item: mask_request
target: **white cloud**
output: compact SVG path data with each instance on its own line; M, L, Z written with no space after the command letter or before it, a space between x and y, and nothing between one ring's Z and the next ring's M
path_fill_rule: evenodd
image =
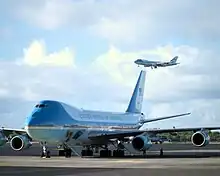
M220 92L217 91L220 85L217 80L218 80L218 74L216 73L219 69L219 62L216 57L216 53L209 51L204 50L200 50L196 48L188 46L181 46L175 47L171 45L166 46L161 46L154 49L134 52L122 52L118 49L111 47L107 53L102 55L94 61L94 65L105 71L113 78L119 82L132 88L136 80L138 71L137 65L134 64L133 61L138 58L145 58L151 60L158 60L167 61L171 59L177 54L179 58L180 65L172 67L159 69L155 70L147 70L146 90L145 96L148 100L155 101L182 101L190 99L209 98L219 98Z
M138 25L133 24L131 21L129 21L118 19L112 19L103 17L103 18L100 19L98 23L95 24L90 26L89 28L93 33L106 39L113 43L118 42L116 43L121 43L126 44L124 43L128 42L130 43L135 41L136 39Z
M58 0L49 1L47 0L36 2L19 1L19 5L15 5L16 17L19 17L27 22L38 26L45 29L56 29L63 26L74 27L82 27L83 30L87 29L92 31L95 34L107 39L112 43L142 43L146 46L149 43L166 38L167 40L176 38L177 43L179 39L183 40L194 39L201 41L214 40L215 38L220 36L220 25L218 25L219 17L218 9L220 2L216 0L210 2L206 1L202 2L198 0L194 1L187 0L185 1L177 1L173 0L154 2L149 0L127 1L102 1L88 0L80 1L68 0L64 3Z
M88 67L80 66L76 67L75 63L75 59L72 55L72 52L64 54L62 49L59 51L52 53L47 53L44 41L36 41L31 42L30 46L25 49L22 57L15 61L1 61L0 64L0 103L6 106L11 106L6 112L3 108L0 112L2 118L1 125L8 126L12 125L16 128L16 125L21 125L24 120L30 112L34 104L43 99L54 99L62 101L81 107L99 109L103 110L106 109L116 109L120 107L123 100L123 96L120 92L121 87L118 85L113 83L112 79L106 79L106 75L104 72ZM111 91L115 89L115 97L110 97L105 93ZM119 102L109 108L109 102L117 102L116 99ZM16 118L14 122L10 124L10 118L14 118ZM14 102L15 106L12 106L12 102ZM20 103L22 103L22 107L20 107ZM102 107L97 105L102 104ZM97 95L97 89L99 92ZM11 101L5 101L6 99Z
M143 57L150 59L169 60L175 55L179 55L179 59L180 65L168 68L162 68L155 70L148 69L147 74L145 96L143 111L151 117L180 113L189 111L193 113L191 117L178 121L171 121L181 125L192 123L192 117L197 125L201 124L203 125L211 120L215 123L218 121L219 112L218 108L220 95L220 86L217 77L219 70L219 62L216 58L217 54L213 51L207 51L188 46L181 46L175 47L171 45L165 46L161 46L148 50L144 50L133 52L124 52L113 46L109 47L109 51L99 56L91 65L85 66L75 64L75 57L71 54L63 54L62 49L54 54L47 53L44 41L34 41L25 51L19 63L15 62L3 61L0 62L0 88L0 99L4 106L11 106L10 102L18 102L6 111L0 111L3 118L2 123L5 125L9 117L16 116L19 120L19 124L24 120L34 103L42 99L55 99L67 102L67 103L88 109L93 109L119 111L124 111L126 108L138 76L140 69L132 62L139 57ZM21 102L22 104L22 111L18 110ZM11 101L5 103L5 98ZM75 65L69 68L68 64ZM206 60L209 55L209 61Z
M27 48L29 49L24 49L24 57L22 61L26 64L32 66L43 65L60 66L64 66L71 67L69 66L75 67L75 63L74 58L75 60L74 52L69 48L67 48L67 47L60 51L54 53L48 54L46 53L46 49L45 45L43 41L33 41L29 47Z
M52 29L56 28L67 23L70 18L71 20L72 11L75 10L71 8L72 4L70 0L66 0L65 3L62 2L58 0L49 1L45 0L37 2L31 2L23 1L23 3L18 2L20 3L18 4L19 10L15 10L17 16L26 20L31 24L42 27L49 30Z
M152 60L168 60L178 54L181 65L173 67L147 71L147 76L143 111L152 117L192 111L192 117L181 120L166 121L160 124L173 125L174 122L178 125L211 124L219 123L219 100L220 96L219 69L220 62L219 51L207 50L208 42L218 42L220 31L218 7L220 1L203 2L199 1L179 1L171 0L158 2L141 0L133 1L129 0L123 1L98 1L94 0L78 1L68 0L64 3L58 0L49 1L45 0L39 1L30 1L21 0L18 5L15 1L9 3L11 11L18 18L29 24L48 30L58 29L64 27L73 28L80 27L83 32L89 32L106 39L112 44L107 52L98 56L90 65L76 65L75 51L68 47L51 53L47 53L46 46L43 40L35 40L25 49L22 57L16 62L0 62L0 96L2 107L0 111L1 119L3 124L8 123L7 118L15 116L22 121L26 116L35 102L41 99L58 99L77 106L94 109L122 111L126 108L140 70L133 62L136 58L144 58ZM182 45L177 43L191 43L207 46L203 49L198 46ZM128 51L123 50L128 42L134 46ZM5 29L0 31L4 35L10 33ZM163 46L164 41L172 43ZM140 49L140 42L145 49ZM1 7L7 9L5 5Z
M207 101L207 99L194 99L196 100L191 100L179 102L165 103L161 103L153 105L152 106L148 115L149 118L153 117L157 117L166 115L170 115L172 111L174 113L172 114L183 112L191 112L191 115L187 116L183 116L175 119L162 121L160 122L155 122L148 124L145 125L145 127L152 128L158 127L167 128L172 128L174 125L176 128L187 127L200 127L213 126L218 127L220 124L219 114L220 112L218 107L220 106L220 100L218 99L215 100L213 99Z
M172 125L179 126L202 126L218 124L219 122L219 112L220 85L218 79L220 65L217 51L201 50L197 48L189 46L181 46L175 47L171 45L161 46L152 49L133 52L123 52L114 47L110 47L109 51L96 59L93 64L98 68L104 71L119 84L124 87L124 96L130 98L131 92L133 90L138 74L140 70L133 62L135 59L145 57L143 58L154 60L161 60L163 61L171 59L173 56L178 55L181 64L177 66L166 68L160 68L156 70L147 69L145 95L145 99L143 107L143 111L150 117L154 117L186 112L192 112L191 116L174 120L159 123L160 126L167 127L172 127ZM147 126L153 126L158 125L158 123L154 123Z

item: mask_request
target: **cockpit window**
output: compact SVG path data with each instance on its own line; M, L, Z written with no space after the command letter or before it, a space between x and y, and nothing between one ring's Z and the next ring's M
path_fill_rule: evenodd
M34 107L39 108L43 108L48 106L45 104L38 104Z
M143 60L141 59L137 59L138 62L141 62Z

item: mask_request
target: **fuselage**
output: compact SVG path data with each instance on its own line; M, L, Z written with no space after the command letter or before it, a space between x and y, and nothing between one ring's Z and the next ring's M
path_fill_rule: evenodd
M144 65L146 67L150 67L154 66L163 67L176 65L179 63L173 62L167 62L155 61L151 61L140 59L138 59L134 62L139 65Z
M27 119L25 124L25 128L28 134L35 140L42 141L46 141L49 143L61 143L65 141L73 142L80 142L76 140L78 140L91 143L91 141L87 141L89 133L100 131L119 131L123 130L125 131L134 129L138 127L138 123L141 116L140 114L111 112L95 111L80 109L58 101L45 100L36 105L36 106L31 114ZM77 133L78 136L74 137ZM83 138L85 140L79 140ZM80 135L78 134L80 131Z

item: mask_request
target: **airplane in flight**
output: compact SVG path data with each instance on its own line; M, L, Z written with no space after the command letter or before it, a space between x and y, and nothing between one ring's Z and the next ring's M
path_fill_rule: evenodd
M155 68L155 69L159 67L163 67L172 66L179 64L180 63L177 63L178 56L176 56L168 62L155 61L151 61L142 59L138 59L133 62L138 65L139 67L139 65L143 65L145 67L151 67L152 69Z
M141 71L128 106L126 112L107 112L81 109L59 101L51 100L44 100L37 103L30 115L26 119L24 129L2 128L0 133L4 136L6 136L13 150L19 151L30 148L33 141L38 141L42 148L41 157L50 158L50 152L48 144L55 144L59 150L59 156L71 157L73 152L79 156L93 156L93 153L100 149L100 157L120 156L120 157L124 156L125 149L124 144L126 142L130 142L133 148L146 154L146 151L152 146L151 137L162 133L188 131L195 131L191 139L193 145L200 147L207 145L209 142L209 138L207 130L218 129L220 127L191 128L151 129L141 129L144 124L156 121L174 118L191 114L187 113L163 117L151 118L145 118L145 116L142 112L142 105L144 92L146 71L141 70ZM80 154L75 149L76 145L84 146ZM116 147L113 151L109 149L109 144L112 144ZM5 142L3 136L1 139L1 145Z

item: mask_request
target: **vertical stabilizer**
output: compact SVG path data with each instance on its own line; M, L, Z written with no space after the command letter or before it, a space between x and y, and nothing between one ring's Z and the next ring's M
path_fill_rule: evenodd
M126 112L131 113L141 113L142 107L143 98L144 94L145 81L146 71L143 71L143 69L140 73L139 77L137 81L136 85L131 98L129 104L128 108L127 108Z
M178 56L175 56L174 58L169 61L172 63L176 63L178 58Z

